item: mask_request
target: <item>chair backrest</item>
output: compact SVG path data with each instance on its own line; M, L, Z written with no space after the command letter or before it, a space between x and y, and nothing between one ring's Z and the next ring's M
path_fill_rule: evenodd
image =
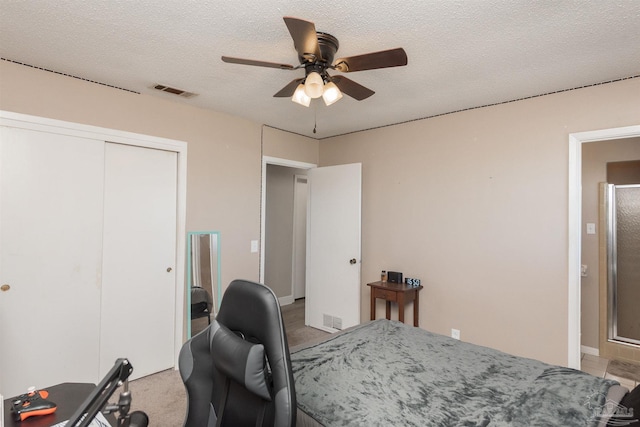
M179 358L179 368L187 393L188 405L184 427L242 426L277 427L295 426L296 407L295 389L287 340L279 303L272 290L261 284L236 279L228 287L223 297L218 315L208 328L186 342L182 347Z

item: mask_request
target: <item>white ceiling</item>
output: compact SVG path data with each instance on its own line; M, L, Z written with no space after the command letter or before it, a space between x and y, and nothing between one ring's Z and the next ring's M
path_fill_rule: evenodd
M276 0L136 0L89 1L85 0L0 0L0 57L126 89L235 115L299 134L321 138L487 105L640 75L640 0L464 0L324 1ZM347 77L377 92L363 102L346 97L328 108L319 98L307 108L273 95L293 79L304 77L304 70L286 70L222 63L222 55L297 65L297 55L282 16L292 16L314 22L317 30L332 34L341 42L336 58L401 47L407 52L408 66L350 73ZM199 94L188 100L149 89L156 82ZM311 132L317 119L317 133Z

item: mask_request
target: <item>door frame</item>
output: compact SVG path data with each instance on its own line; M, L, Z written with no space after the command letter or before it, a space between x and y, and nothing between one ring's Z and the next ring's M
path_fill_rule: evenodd
M308 188L309 184L307 175L295 174L294 177L293 204L294 209L293 224L292 255L292 264L291 273L292 281L291 285L293 301L296 301L296 278L300 263L295 261L297 260L296 254L300 248L298 246L297 241L300 236L304 234L306 242L306 234L308 215ZM300 182L301 178L304 180L306 188L306 203L301 203L298 190L302 184ZM304 207L306 212L304 224L299 224L298 217L300 212L298 211ZM306 297L306 288L302 291ZM301 226L304 226L304 230L300 230ZM306 258L304 262L306 271Z
M267 165L277 165L292 168L309 170L307 169L317 168L317 164L310 163L268 156L262 156L262 163L261 192L260 217L261 221L260 226L260 251L259 255L260 261L259 282L264 284L265 264L265 244L266 222L266 181ZM283 297L279 299L282 304L289 304L293 302L293 289L291 285L292 294L288 297Z
M18 128L59 134L154 149L165 150L177 153L177 187L176 262L175 266L176 274L174 333L174 369L178 368L178 358L184 339L185 322L186 322L184 306L185 298L185 265L186 201L187 173L187 142L175 140L82 124L0 110L0 125Z
M581 192L582 184L582 144L592 142L607 141L627 138L640 137L640 125L582 132L569 134L568 203L568 332L568 367L580 370L580 360L581 346L580 335L581 297L580 290L581 258L582 196Z

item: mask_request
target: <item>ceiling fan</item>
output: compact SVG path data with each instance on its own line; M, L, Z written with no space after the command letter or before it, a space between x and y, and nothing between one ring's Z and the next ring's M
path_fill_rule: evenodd
M407 65L407 55L403 48L398 48L338 59L334 61L334 57L339 47L338 39L330 34L316 31L314 23L293 17L283 17L293 40L300 64L296 66L262 61L222 56L223 61L229 63L276 68L287 70L305 69L305 78L296 78L274 95L274 97L291 97L293 101L308 107L312 98L318 98L322 96L326 105L330 105L342 98L342 93L346 94L359 101L366 99L375 93L375 92L343 76L330 76L327 70L334 70L345 73Z

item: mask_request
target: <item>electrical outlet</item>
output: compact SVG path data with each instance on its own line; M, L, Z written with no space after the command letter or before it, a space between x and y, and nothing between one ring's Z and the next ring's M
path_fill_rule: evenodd
M460 330L451 328L451 337L455 339L460 340Z

